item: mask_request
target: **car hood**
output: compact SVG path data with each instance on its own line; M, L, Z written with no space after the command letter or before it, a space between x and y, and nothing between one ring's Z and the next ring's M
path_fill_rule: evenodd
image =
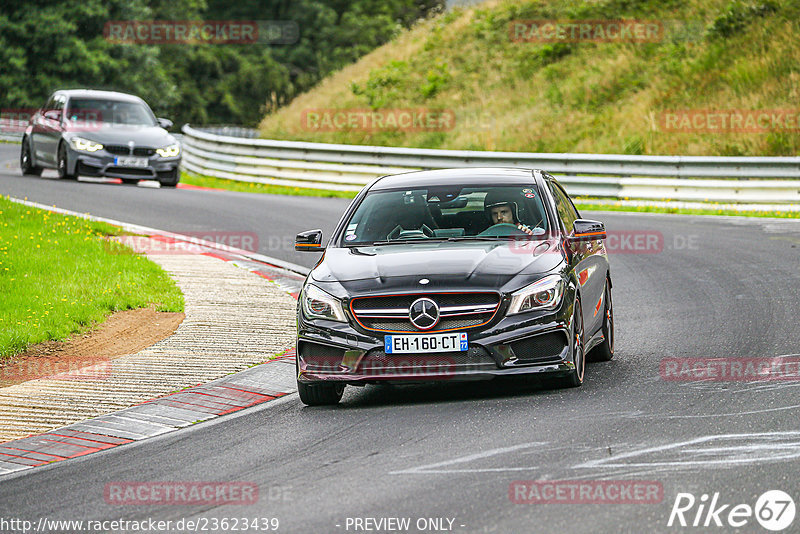
M104 125L97 128L89 129L85 126L72 131L70 133L99 143L106 144L126 145L131 141L137 146L157 148L165 146L176 142L175 138L164 129L157 126L128 126L116 125Z
M440 285L451 286L467 285L500 288L517 276L548 272L559 266L563 259L556 242L546 241L532 242L516 245L507 241L489 242L385 245L372 247L327 248L322 260L311 273L311 279L320 282L339 282L349 290L358 291L373 289L397 289L412 282L418 290L419 279L428 277L430 290Z

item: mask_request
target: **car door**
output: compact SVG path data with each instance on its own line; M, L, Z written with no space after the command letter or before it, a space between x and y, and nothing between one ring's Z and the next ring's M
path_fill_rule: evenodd
M48 110L53 110L56 102L53 94L48 100L44 106L35 113L32 119L31 137L30 140L33 153L38 163L51 163L47 148L48 144L47 133L47 120L45 115Z
M585 334L587 338L601 326L603 317L602 313L605 283L608 269L608 263L602 252L603 248L602 240L598 239L590 241L572 242L566 244L572 255L571 265L574 269L580 288ZM553 195L559 217L567 235L572 235L574 230L574 221L581 217L579 213L565 191L556 181L551 179L547 181Z
M56 165L57 161L57 151L63 130L63 114L65 101L65 97L61 95L54 95L48 102L44 109L37 114L38 128L34 124L34 144L37 161L45 162L51 165Z

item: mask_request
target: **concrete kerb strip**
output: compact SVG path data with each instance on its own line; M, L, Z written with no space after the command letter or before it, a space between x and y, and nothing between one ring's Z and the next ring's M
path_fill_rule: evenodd
M157 230L21 201L33 207L106 222L136 233L190 243L195 254L161 254L150 256L174 277L186 296L186 318L173 335L136 354L113 359L109 376L65 380L54 378L39 379L0 389L0 439L13 439L0 445L0 475L6 474L111 448L168 432L284 396L295 391L293 335L296 301L286 294L296 297L304 278L296 269L288 270L278 265L279 261L237 249ZM267 354L279 355L265 362Z

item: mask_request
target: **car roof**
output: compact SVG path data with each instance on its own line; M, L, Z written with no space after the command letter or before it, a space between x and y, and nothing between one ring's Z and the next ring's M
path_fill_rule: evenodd
M477 185L485 185L495 183L509 185L522 184L529 185L535 182L533 169L515 168L503 168L489 167L487 168L464 168L418 171L385 176L376 180L370 188L370 191L421 187L437 187Z
M77 97L98 98L121 101L132 101L139 102L143 101L140 97L130 94L112 91L83 89L73 89L69 90L58 90L53 93L71 98Z

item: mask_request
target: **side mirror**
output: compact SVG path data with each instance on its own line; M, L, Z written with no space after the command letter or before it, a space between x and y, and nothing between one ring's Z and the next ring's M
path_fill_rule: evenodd
M167 130L168 130L173 127L173 123L171 120L164 118L157 118L157 123L158 121L159 126Z
M573 233L569 237L570 241L591 241L601 239L605 239L607 235L604 223L598 221L583 219L578 219L574 222Z
M295 242L295 251L318 251L322 249L322 230L317 229L303 232L297 234Z
M46 119L57 122L61 120L61 111L57 110L48 110L44 112L43 117Z

